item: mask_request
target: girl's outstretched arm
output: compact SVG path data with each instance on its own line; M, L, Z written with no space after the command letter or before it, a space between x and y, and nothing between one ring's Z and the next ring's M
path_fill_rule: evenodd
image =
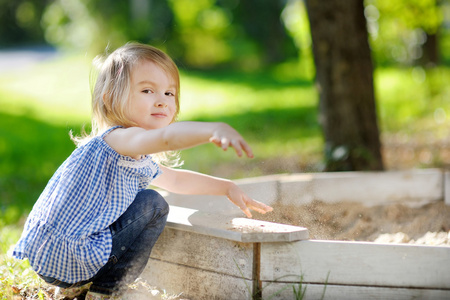
M251 209L263 214L272 211L272 207L266 205L249 197L234 183L232 181L187 170L173 169L161 166L163 174L152 182L155 186L162 188L170 192L181 194L214 195L220 195L227 196L229 200L237 206L250 218L252 217L250 210Z
M165 127L157 129L146 130L138 127L123 128L119 128L106 135L105 140L114 150L123 155L134 157L140 155L144 155L173 150L179 150L194 147L205 143L212 142L226 151L229 147L234 148L238 156L242 156L244 152L249 157L254 157L250 147L240 134L230 126L224 123L214 122L176 122Z

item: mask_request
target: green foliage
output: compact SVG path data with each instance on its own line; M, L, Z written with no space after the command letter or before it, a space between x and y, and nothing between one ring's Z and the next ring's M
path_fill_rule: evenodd
M392 23L396 23L404 28L409 29L421 28L426 32L430 34L435 34L442 23L443 17L442 7L439 6L439 0L405 0L399 1L379 0L368 1L369 3L373 2L380 12L380 16L384 22L390 21ZM396 19L397 22L393 21Z
M179 63L197 69L210 69L224 66L242 70L257 70L267 66L295 60L302 66L301 70L309 79L314 75L309 24L303 0L280 1L240 0L171 0L157 1L135 0L126 1L88 0L57 0L51 1L19 0L0 2L0 46L24 43L47 43L68 49L98 54L106 48L114 49L128 41L133 40L152 44L166 50ZM436 34L439 54L448 62L448 50L449 31L443 24L448 21L444 17L450 5L449 0L365 0L365 14L371 39L371 45L377 65L390 65L394 64L413 65L422 59L426 61L428 49L425 44L430 42L430 37Z
M166 40L171 38L172 14L166 1L115 1L97 0L93 1L83 0L72 0L68 1L54 0L46 8L42 19L46 40L54 45L96 53L101 52L108 46L115 49L131 39L156 45L162 45Z
M279 18L285 5L282 1L258 1L252 0L244 1L224 0L220 1L206 0L196 0L194 6L192 1L183 0L179 1L169 0L175 18L174 36L178 47L178 56L186 65L196 68L206 69L226 65L242 70L255 70L261 67L288 60L296 57L296 50L293 42Z
M437 34L443 23L443 12L445 6L439 5L437 0L404 0L400 1L380 0L366 0L366 6L365 13L368 24L368 28L371 38L371 44L377 64L382 65L397 63L411 65L421 58L424 53L423 46L426 42L429 35ZM445 53L445 48L440 51Z
M448 111L450 100L447 96L450 92L450 88L448 85L448 78L450 78L450 69L442 67L431 69L426 69L419 67L412 68L398 69L383 69L377 70L375 74L379 116L382 132L402 132L408 136L433 133L432 134L435 139L444 139L447 135L447 129L449 124Z
M89 1L85 0L55 0L46 5L41 20L47 42L62 47L98 53L107 47L114 49L130 40L134 40L152 44L166 50L178 61L188 66L202 69L226 65L241 69L254 70L259 67L292 59L297 56L293 41L287 33L283 24L279 19L285 4L281 1L244 1L224 0L220 1L206 0L188 1L184 0L148 1L137 0L112 2L104 0Z
M46 1L34 0L17 0L13 1L0 1L0 47L24 44L40 43L44 42L44 36L43 31L40 25L40 22L43 11L45 9Z
M303 275L297 288L296 285L294 285L292 286L293 290L293 293L296 300L300 300L304 298L307 288L307 286L303 287Z
M192 5L192 1L186 0L169 0L174 14L176 23L175 31L178 37L181 47L184 51L184 60L187 64L202 67L216 65L228 61L232 58L232 46L228 42L229 37L233 35L237 27L231 24L231 15L221 8L215 5L215 1L209 0L200 0L196 1L196 5Z
M309 79L313 79L315 72L312 50L312 44L308 17L304 1L288 1L288 2L282 14L282 18L288 32L293 39L298 51L299 65L299 69L297 72Z

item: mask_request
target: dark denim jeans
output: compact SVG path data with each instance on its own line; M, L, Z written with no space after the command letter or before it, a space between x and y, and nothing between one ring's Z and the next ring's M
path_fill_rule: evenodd
M56 279L40 275L47 283L65 288L77 287L92 282L90 289L91 291L104 294L111 294L117 291L125 285L134 281L141 273L145 267L149 258L151 250L162 232L165 226L169 209L168 204L160 194L153 190L144 190L138 194L133 202L125 212L110 227L112 235L112 249L110 257L106 265L102 267L94 277L86 281L79 282L74 284L62 282Z

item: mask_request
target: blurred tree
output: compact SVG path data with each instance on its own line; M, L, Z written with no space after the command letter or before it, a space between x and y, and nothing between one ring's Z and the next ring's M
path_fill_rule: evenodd
M320 114L320 122L322 126L326 143L326 170L331 171L372 170L383 170L383 165L380 150L381 146L377 121L373 82L373 69L364 14L363 0L306 0L311 26L314 58L316 67L316 77L319 88L320 100L319 104Z
M365 13L368 23L368 27L372 42L372 46L376 60L380 64L388 64L395 62L410 65L419 63L425 66L436 65L439 63L439 29L441 28L443 20L443 8L441 4L444 0L399 0L395 1L387 0L366 0L366 6Z
M304 0L288 0L285 8L282 13L282 19L287 31L294 41L295 45L298 50L298 67L295 71L297 75L297 78L312 80L315 75L315 70L312 51L312 46L309 22ZM283 76L286 77L292 70L292 64L286 63L278 64L278 68L283 69ZM287 65L287 69L283 67Z
M48 3L48 1L36 0L17 0L13 1L0 1L0 46L9 46L23 44L41 44L45 42L43 31L40 25L40 22L43 11Z
M182 59L186 65L202 68L216 67L220 65L227 65L246 70L254 70L264 66L275 64L297 56L297 52L293 40L287 32L281 18L282 12L287 2L283 0L247 0L243 1L237 0L169 0L175 17L175 30Z
M288 58L295 57L298 53L293 40L287 32L281 17L282 13L287 1L283 0L244 0L239 3L233 11L234 21L241 25L247 36L256 42L261 50L263 56L262 59L267 64L274 64L282 62ZM225 1L221 2L230 2L230 0Z
M149 43L163 48L164 42L170 38L173 15L166 1L146 0L111 1L101 0L54 0L46 9L42 21L45 31L46 39L51 43L59 46L92 51L96 53L104 50L107 45L111 48L116 48L131 40Z
M153 44L166 50L185 65L200 68L209 68L221 65L232 66L247 70L254 70L266 65L275 64L295 59L299 52L304 58L309 59L309 45L304 36L301 43L299 37L308 35L310 31L304 28L299 31L301 22L293 23L291 17L288 25L285 18L293 10L302 9L304 0L123 0L119 1L93 0L4 0L0 2L0 46L42 43L46 42L59 46L67 46L73 49L92 50L97 54L109 44L112 49L131 39ZM444 10L449 7L449 0L364 0L366 6L365 10L374 58L378 65L397 63L410 65L420 63L425 66L438 64L443 53L439 46L443 34L448 35L449 30L442 30ZM283 16L284 25L279 16Z
M109 45L112 49L130 40L149 43L164 49L182 65L197 68L206 69L223 65L246 70L254 70L263 66L277 63L298 56L292 38L288 35L280 16L285 6L285 0L251 0L247 1L233 0L129 0L123 1L91 0L54 0L47 6L42 20L46 38L52 44L74 48L89 49L97 53Z
M200 68L207 68L228 62L232 59L233 55L232 46L229 42L234 35L236 27L232 22L232 17L230 12L216 5L214 0L169 0L169 4L174 14L174 39L168 42L173 45L169 48L175 49L178 60L182 61L184 65Z

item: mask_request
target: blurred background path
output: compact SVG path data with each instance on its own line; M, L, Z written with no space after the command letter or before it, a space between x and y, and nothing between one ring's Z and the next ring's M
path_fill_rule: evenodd
M34 46L32 47L20 48L4 49L0 50L0 73L4 73L14 71L22 70L42 61L51 59L55 58L59 54L55 48L47 46Z

